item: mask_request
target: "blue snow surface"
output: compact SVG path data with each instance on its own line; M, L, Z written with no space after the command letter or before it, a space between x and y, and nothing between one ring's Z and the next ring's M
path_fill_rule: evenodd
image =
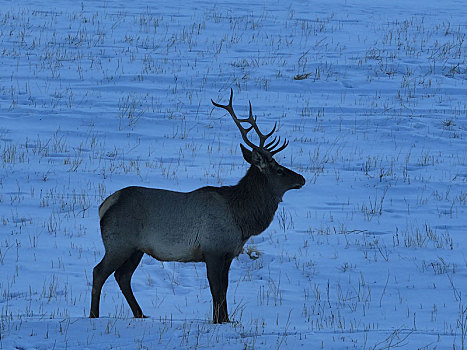
M0 1L0 349L395 349L462 349L467 339L467 74L466 59L467 7L464 1L379 1L357 0L309 1L64 1ZM131 282L136 296L148 319L135 319L113 276L103 285L100 319L88 319L93 268L104 255L97 207L111 193L131 184L186 192L207 185L215 186L237 184L248 168L240 153L241 136L227 112L212 106L210 99L227 104L231 87L234 92L233 104L237 115L246 117L250 100L260 128L266 132L277 122L277 134L291 142L275 159L308 179L304 188L286 193L268 230L249 240L230 270L228 301L231 324L213 325L210 292L204 263L161 262L145 255Z

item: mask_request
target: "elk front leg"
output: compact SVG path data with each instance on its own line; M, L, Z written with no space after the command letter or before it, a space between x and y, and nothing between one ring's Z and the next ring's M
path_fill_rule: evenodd
M217 324L218 323L230 322L228 316L226 295L228 286L228 275L232 259L224 256L207 256L206 259L207 274L213 301L213 323Z

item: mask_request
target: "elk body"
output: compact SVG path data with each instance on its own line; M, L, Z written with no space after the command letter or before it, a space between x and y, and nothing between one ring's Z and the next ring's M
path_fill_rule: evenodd
M101 233L105 249L105 254L101 262L94 267L90 317L99 317L99 303L102 285L113 272L117 282L135 317L145 317L133 294L130 283L132 275L145 253L161 261L206 262L207 275L213 300L213 323L229 322L226 297L229 269L233 258L240 254L245 243L251 236L260 234L268 227L286 190L301 188L305 183L305 179L300 175L280 165L273 159L273 155L282 150L289 144L286 140L278 149L280 138L265 145L266 140L274 133L276 126L266 136L261 133L252 114L251 103L249 118L237 119L232 106L233 91L231 91L229 105L212 104L228 111L242 134L243 140L252 150L240 145L244 159L251 165L245 176L235 186L205 187L187 193L140 187L128 187L115 192L102 203L99 210ZM253 128L260 138L257 146L246 137ZM249 123L249 128L243 128L242 123Z

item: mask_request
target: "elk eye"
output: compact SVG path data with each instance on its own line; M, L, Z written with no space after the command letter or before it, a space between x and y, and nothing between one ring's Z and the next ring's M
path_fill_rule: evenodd
M283 169L279 168L277 170L277 174L279 175L283 175L284 172Z

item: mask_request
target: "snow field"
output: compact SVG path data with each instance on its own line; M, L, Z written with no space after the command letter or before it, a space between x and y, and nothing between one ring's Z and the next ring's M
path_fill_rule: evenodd
M287 348L328 349L464 349L467 329L466 203L467 199L466 11L461 2L399 2L337 1L314 3L211 3L195 0L188 5L176 3L125 2L0 2L0 263L1 349L24 349ZM267 131L277 121L279 134L291 143L276 159L306 177L306 187L286 194L273 222L263 234L247 242L244 253L232 263L228 300L232 324L211 325L211 298L203 264L162 263L145 256L132 281L135 295L149 319L135 320L114 279L110 277L102 290L100 319L88 319L93 268L104 255L98 225L97 207L110 193L129 184L188 191L206 185L234 185L248 169L238 147L241 137L228 115L210 104L210 100L226 103L232 86L237 115L245 114L250 99L260 127Z

